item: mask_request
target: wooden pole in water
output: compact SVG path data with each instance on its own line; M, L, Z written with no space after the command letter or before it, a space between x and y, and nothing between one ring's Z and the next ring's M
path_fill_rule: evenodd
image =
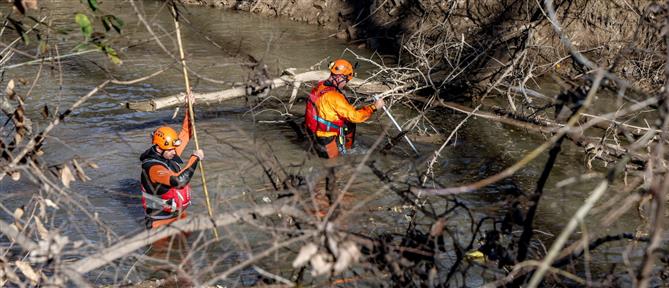
M192 129L193 135L195 142L196 149L200 149L196 131L195 120L192 100L191 99L192 92L190 87L186 65L184 51L180 31L180 27L178 19L178 15L174 6L174 3L172 7L171 7L175 23L176 34L177 36L177 41L179 48L180 59L182 66L187 95L188 107ZM213 215L208 193L205 176L205 170L203 160L201 160L199 166L201 174L201 179L205 196L206 203L209 217L213 219ZM218 241L219 238L218 233L216 228L214 225L213 231L215 236Z

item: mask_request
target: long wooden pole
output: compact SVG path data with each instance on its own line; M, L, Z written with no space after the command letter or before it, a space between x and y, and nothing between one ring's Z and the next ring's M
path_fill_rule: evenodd
M189 81L186 65L184 53L180 31L180 27L176 10L173 5L171 8L173 13L175 24L178 45L179 47L180 59L182 66L183 72L187 95L188 107L194 140L196 149L200 149L199 143L196 130L194 113L192 101L191 97L192 93ZM213 215L211 205L209 198L205 175L205 170L203 161L201 160L199 165L202 183L209 217L213 219ZM219 238L218 233L216 227L212 228L217 241Z

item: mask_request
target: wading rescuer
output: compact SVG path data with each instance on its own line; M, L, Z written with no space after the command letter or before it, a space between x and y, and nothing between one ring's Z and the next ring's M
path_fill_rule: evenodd
M355 123L360 123L366 121L374 111L383 107L384 101L380 99L371 104L358 109L352 106L341 91L353 77L353 67L349 61L342 59L338 59L329 64L330 76L325 81L321 81L311 92L306 105L305 118L305 124L319 156L325 158L334 158L345 153L346 149L352 149L355 133Z
M191 204L191 190L190 181L197 167L199 161L205 156L202 150L195 150L185 164L181 156L191 137L191 125L187 111L179 134L168 126L161 126L151 134L152 146L139 157L142 164L141 182L142 202L146 215L146 229L156 228L186 217L185 209Z

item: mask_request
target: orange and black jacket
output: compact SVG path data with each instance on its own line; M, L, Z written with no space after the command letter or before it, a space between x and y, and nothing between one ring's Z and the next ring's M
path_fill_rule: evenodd
M342 92L337 89L333 89L323 94L315 104L318 112L318 116L328 121L333 122L341 119L353 123L360 123L369 119L375 110L375 108L373 104L357 109L350 104ZM316 134L319 137L325 137L336 136L337 132L317 131ZM335 86L325 81L320 85L329 86ZM321 89L325 87L317 87Z
M182 144L176 148L177 155L172 159L168 160L156 151L155 145L146 150L140 157L142 163L141 184L146 192L159 196L165 193L171 188L181 188L187 185L190 181L197 167L200 158L193 155L189 159L185 166L181 155L190 140L191 132L188 112L183 122L182 128L179 134L179 138ZM146 211L147 215L162 216L170 214L163 211L147 208ZM157 163L157 162L165 163L168 167Z

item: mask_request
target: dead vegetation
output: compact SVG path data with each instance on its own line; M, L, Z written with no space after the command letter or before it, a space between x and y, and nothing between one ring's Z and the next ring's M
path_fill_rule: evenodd
M164 279L192 286L246 285L245 276L253 275L248 283L290 287L298 285L347 285L413 287L436 286L611 286L631 284L640 287L658 286L667 278L666 223L666 138L669 131L669 105L667 84L669 4L637 0L617 1L476 1L464 0L432 4L421 1L375 1L368 7L352 7L360 15L351 29L366 27L365 33L390 33L400 28L407 32L402 39L394 38L401 52L392 57L365 58L350 52L346 55L374 66L373 74L359 83L374 83L374 89L356 93L379 93L394 106L412 110L414 115L402 125L409 135L436 133L450 135L434 150L385 168L374 161L375 151L392 149L401 136L387 130L355 164L318 171L285 167L268 147L250 139L245 147L235 147L237 153L262 170L268 181L265 187L244 187L244 191L264 191L262 199L248 198L248 207L216 213L210 218L203 213L160 230L119 236L91 209L86 196L71 192L71 181L96 181L85 175L97 166L91 159L71 159L61 163L46 163L41 156L49 133L109 83L132 84L160 74L163 70L133 81L105 80L66 108L41 108L48 125L36 126L26 118L24 97L15 86L29 87L39 80L39 72L31 82L9 81L2 101L3 121L0 183L26 178L40 188L18 208L3 206L0 279L2 285L29 286L96 286L96 274L113 284L124 285L136 267L158 262L165 269ZM472 182L453 186L439 182L438 160L471 116L543 136L545 141L499 171ZM606 172L560 179L563 190L593 180L597 183L558 235L547 237L537 230L537 214L547 182L567 140L583 148L586 165ZM519 191L491 204L495 211L487 214L465 199L492 185L506 181L539 157L547 156L532 192ZM583 219L596 215L598 224L606 226L638 207L640 220L636 230L614 235L589 234ZM57 215L74 215L86 215L99 232L100 241L70 238L62 233ZM381 220L376 231L360 223L376 196L392 193L401 203L381 210L396 212L405 222L393 218ZM141 249L160 238L193 232L183 254L175 260L168 255L146 253ZM591 259L608 243L623 243L622 263L605 263L606 269L590 272ZM346 194L362 171L371 171L380 182L362 198L351 203ZM458 125L450 132L433 123L445 110L463 113ZM135 1L130 1L154 41L176 64L180 60L161 42ZM259 86L238 88L242 96L280 86L249 80ZM283 76L281 83L288 86L310 81ZM208 231L214 227L227 233L217 242ZM293 97L285 103L289 121L294 118ZM199 270L196 263L210 263L212 250L220 253L208 267ZM556 82L559 91L545 89L538 84ZM22 50L14 48L1 51L3 59ZM322 186L328 173L340 179ZM378 22L377 13L386 13L387 22ZM245 234L261 235L251 242ZM262 5L262 0L247 4Z

